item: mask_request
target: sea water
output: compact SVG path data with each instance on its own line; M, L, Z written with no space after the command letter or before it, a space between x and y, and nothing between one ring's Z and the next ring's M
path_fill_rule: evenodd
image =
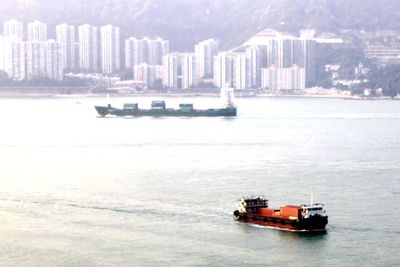
M275 266L397 266L400 261L400 101L356 101L337 99L268 98L237 98L238 116L234 118L99 118L92 106L106 103L106 98L55 97L51 98L0 98L0 266ZM328 230L325 234L301 234L259 227L234 220L235 201L242 196L262 194L269 200L270 206L309 203L311 190L315 201L325 203L329 217ZM218 98L171 98L165 98L168 107L178 107L178 103L193 103L196 108L220 107ZM123 103L139 102L140 107L146 108L154 98L131 98L111 98L112 105L121 107Z

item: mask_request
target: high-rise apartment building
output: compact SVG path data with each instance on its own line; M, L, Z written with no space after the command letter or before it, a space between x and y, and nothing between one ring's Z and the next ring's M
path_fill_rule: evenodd
M182 80L182 88L187 89L195 86L196 82L196 58L194 53L182 53L181 56L181 68L182 76L181 74Z
M315 40L305 37L307 36L297 37L286 33L282 33L269 29L267 29L260 32L244 44L244 47L255 47L259 50L260 64L260 68L287 68L291 69L296 67L305 69L306 80L306 84L311 85L315 82ZM260 71L258 71L257 80L260 80ZM283 74L279 77L285 77ZM288 73L294 73L289 71Z
M147 43L144 39L140 39L132 37L126 40L125 41L125 67L133 70L136 65L139 65L143 63L148 63L147 58Z
M179 62L180 58L179 57L179 53L169 53L163 57L164 74L163 83L164 87L169 88L176 88L181 87L181 83L178 81L178 77L181 73L181 69L178 67L180 63Z
M250 73L250 62L245 53L237 52L219 52L214 58L214 85L221 88L224 87L232 87L236 89L246 89L250 79L248 73Z
M16 37L6 37L0 36L0 70L5 71L10 79L17 80L25 80L26 71L25 44L20 38Z
M261 56L264 51L261 47L253 46L251 46L246 48L245 52L247 61L246 78L246 88L260 88L261 84L261 72L262 58Z
M169 41L158 38L160 37L152 38L147 37L142 39L131 37L125 41L125 67L127 68L134 69L135 65L139 65L142 63L146 63L149 65L161 65L163 57L164 56L169 53Z
M150 65L146 63L142 63L138 65L135 65L134 70L134 74L135 80L140 81L144 83L146 89L153 88L154 88L155 76L155 67L154 65Z
M46 43L44 42L36 42L29 41L27 42L26 43L26 51L27 67L26 72L27 70L27 80L30 80L36 77L46 77Z
M46 49L46 76L51 79L60 81L63 80L63 49L61 45L54 40L53 39L49 39L46 43L45 41Z
M162 38L156 37L158 38L146 38L147 45L148 49L147 58L148 64L153 65L158 65L162 64L162 60L163 56L169 53L169 41L161 39Z
M315 84L316 80L316 53L315 55L316 47L316 43L314 40L306 39L301 39L303 51L303 64L298 66L305 68L306 82L306 86L311 86Z
M164 87L178 89L187 89L195 85L195 55L192 53L171 53L163 56L164 75L163 84L164 82Z
M4 22L3 23L3 33L4 37L13 37L17 38L22 41L23 39L24 41L24 30L23 23L19 21L15 20L9 20Z
M156 65L154 66L155 72L155 77L154 86L153 86L156 90L157 88L159 89L163 87L163 82L165 70L164 72L164 66L162 65Z
M245 53L237 53L235 57L234 58L234 66L233 87L237 89L245 89L250 87L246 87L249 83L248 77L248 73L250 73L249 68L249 62L247 58Z
M220 88L228 86L230 87L232 86L233 64L235 53L231 52L227 52L223 51L225 52L220 52L215 56L214 57L214 68L213 66L214 72L213 76L214 84L215 86Z
M261 87L266 89L275 90L286 90L301 89L305 89L306 81L305 68L294 67L290 68L278 68L273 67L269 68L263 68L261 71L262 75L261 76Z
M27 29L27 40L33 42L39 42L46 41L47 39L47 24L45 24L37 20L33 21L35 22L29 23L28 22Z
M98 72L98 38L97 28L87 24L85 24L78 27L79 49L79 67L81 71L88 72Z
M6 52L5 53L6 48L5 50L6 45L5 40L6 42L6 38L3 37L5 36L0 35L0 70L1 70L5 71L5 61L6 63L5 56L6 58L5 54Z
M75 59L75 27L64 23L56 26L56 39L61 48L62 66L63 70L75 70L76 66Z
M26 71L28 80L36 78L48 78L54 80L63 80L63 74L61 54L61 48L59 44L51 39L46 41L40 42L29 42L31 41L26 42L26 57L27 67Z
M217 41L213 39L210 39L203 41L195 45L196 67L196 80L199 81L204 78L212 78L213 76L213 59L216 54L217 54L218 50L218 41Z
M101 67L103 74L114 74L120 70L120 43L119 28L111 25L107 25L102 27L101 28Z

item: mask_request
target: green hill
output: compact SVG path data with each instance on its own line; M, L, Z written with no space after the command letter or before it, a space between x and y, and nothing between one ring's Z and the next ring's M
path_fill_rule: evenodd
M2 0L0 7L0 20L14 18L27 22L36 19L46 22L51 26L64 22L77 25L85 23L100 25L111 23L121 27L122 37L133 36L158 35L170 40L172 49L191 50L194 43L205 38L214 37L220 39L223 46L229 48L241 43L265 27L294 32L304 28L315 28L320 31L337 31L341 29L354 29L370 31L381 29L400 29L400 1L396 0L237 0L233 1L229 0L102 0L92 1L70 0Z

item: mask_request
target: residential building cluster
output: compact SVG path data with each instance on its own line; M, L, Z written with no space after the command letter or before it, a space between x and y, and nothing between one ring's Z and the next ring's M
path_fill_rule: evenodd
M141 39L132 37L125 41L125 68L133 72L133 76L134 80L143 82L147 88L155 88L155 81L163 81L163 57L169 53L169 42L158 37L152 38L146 37Z
M218 42L212 39L201 42L195 46L194 53L171 53L166 55L163 60L164 80L164 86L168 88L186 88L197 87L201 83L210 79L215 87L221 87L230 86L236 89L264 89L279 90L302 89L314 84L316 79L315 52L316 43L312 35L308 33L299 37L284 33L280 33L269 28L259 33L239 47L228 51L218 51Z
M15 20L3 22L3 35L0 35L0 70L5 71L13 80L30 80L40 77L46 77L53 80L62 80L66 72L83 73L100 73L105 76L116 76L123 70L130 72L136 85L139 80L147 89L159 87L181 89L209 86L221 87L230 86L237 89L266 88L274 90L291 89L303 89L309 84L315 83L315 40L307 36L296 37L290 34L280 33L269 29L262 31L239 47L229 51L219 51L219 42L211 38L195 45L192 53L170 52L169 41L158 37L129 38L120 44L120 32L118 27L106 25L99 28L87 24L77 27L77 33L75 27L64 23L56 26L56 39L49 39L47 25L38 21L27 24L26 33L23 23Z
M48 39L48 25L37 20L27 24L26 31L23 23L15 20L3 21L3 35L0 35L0 69L6 72L11 79L16 80L31 80L37 78L46 78L59 81L63 80L64 73L69 72L77 72L102 73L106 75L117 74L121 68L120 65L120 41L119 28L108 25L99 28L86 24L78 27L78 33L75 32L75 26L69 25L64 23L56 26L56 39Z
M316 42L310 37L296 37L290 34L280 33L270 29L263 30L246 42L239 48L233 51L219 53L214 58L214 83L218 86L222 86L229 84L238 89L255 88L266 88L274 90L291 89L303 89L308 85L312 85L315 81L315 50Z
M6 72L12 79L19 80L30 80L36 77L48 77L49 79L62 80L63 76L61 65L61 46L55 40L47 39L47 25L37 21L28 24L26 39L24 32L24 26L22 22L11 20L3 23L3 35L0 35L0 69Z

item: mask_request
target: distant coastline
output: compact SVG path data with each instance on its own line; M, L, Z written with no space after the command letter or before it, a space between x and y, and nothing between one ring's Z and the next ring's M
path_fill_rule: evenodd
M71 86L59 87L0 87L0 98L37 98L52 97L103 97L108 94L113 97L220 97L219 89L200 89L178 90L159 91L151 90L140 92L136 92L122 93L111 90L103 89L96 89L92 87L75 87ZM238 98L259 97L272 98L320 98L337 99L360 100L400 100L400 98L382 97L368 97L354 96L346 92L341 92L329 90L325 92L310 92L309 90L290 92L267 92L252 90L236 90L235 97Z

